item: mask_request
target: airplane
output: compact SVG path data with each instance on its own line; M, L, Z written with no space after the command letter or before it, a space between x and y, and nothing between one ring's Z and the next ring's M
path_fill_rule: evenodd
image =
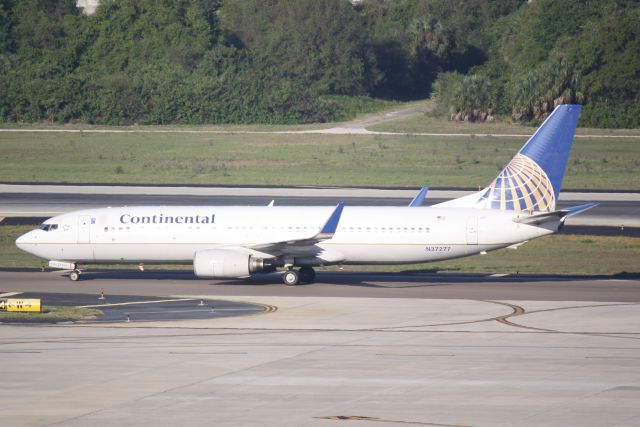
M376 207L346 206L341 202L334 206L275 206L273 201L267 206L172 206L114 207L82 210L60 215L44 221L39 228L20 236L15 242L20 249L50 261L50 267L69 271L69 278L74 282L81 278L80 264L123 263L139 264L142 270L144 263L189 263L198 278L228 279L248 277L255 273L281 271L283 283L291 286L315 281L315 267L328 265L367 264L403 264L436 261L468 256L507 247L516 247L532 239L559 231L567 218L598 205L594 202L557 211L556 206L581 107L577 105L559 105L549 116L499 174L486 188L468 195L431 206L422 206L428 190L425 186L407 207Z

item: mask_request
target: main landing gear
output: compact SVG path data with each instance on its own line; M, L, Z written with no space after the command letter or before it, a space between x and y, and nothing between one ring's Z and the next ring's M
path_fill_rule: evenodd
M81 271L78 269L73 269L69 274L69 279L72 281L79 281L81 277Z
M306 266L302 267L297 271L293 269L289 269L283 273L282 277L285 285L290 286L294 286L302 282L307 283L314 283L316 276L316 271L311 267Z

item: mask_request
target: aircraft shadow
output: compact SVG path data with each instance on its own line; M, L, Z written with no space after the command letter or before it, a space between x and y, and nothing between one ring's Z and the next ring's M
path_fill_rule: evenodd
M569 275L547 274L518 274L499 276L487 274L469 273L374 272L334 271L318 271L316 282L312 284L299 284L298 287L303 286L331 285L339 286L379 288L404 288L479 283L520 283L543 282L566 282L592 280L621 279L635 279L640 278L640 272L624 273L616 275ZM83 271L81 281L88 281L109 279L134 280L182 281L207 282L212 286L258 286L283 285L279 273L258 274L246 279L232 279L224 280L198 279L191 270L148 270L144 272L133 270L109 269L88 269ZM41 269L16 268L1 268L0 271L15 272L41 272ZM61 271L60 276L68 274ZM48 272L55 272L55 270L44 270Z

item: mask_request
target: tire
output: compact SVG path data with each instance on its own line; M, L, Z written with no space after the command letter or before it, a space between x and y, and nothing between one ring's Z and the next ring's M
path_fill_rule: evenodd
M316 273L314 269L311 267L301 267L299 271L300 276L300 280L307 283L311 283L315 282L316 277Z
M294 286L298 284L300 279L299 273L294 270L288 270L283 274L282 278L285 285L290 286Z
M69 279L72 281L76 281L80 280L80 278L81 274L79 270L74 270L69 273Z

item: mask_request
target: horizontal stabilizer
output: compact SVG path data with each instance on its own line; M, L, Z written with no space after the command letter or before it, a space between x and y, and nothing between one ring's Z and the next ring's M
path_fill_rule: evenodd
M574 207L548 212L527 216L519 216L513 219L514 222L533 225L540 225L548 222L560 220L562 224L567 218L593 208L599 204L597 203L586 203L588 204L579 205Z
M409 204L408 207L418 207L422 206L423 203L429 189L429 188L425 186L426 187L422 187L420 191L413 199Z

